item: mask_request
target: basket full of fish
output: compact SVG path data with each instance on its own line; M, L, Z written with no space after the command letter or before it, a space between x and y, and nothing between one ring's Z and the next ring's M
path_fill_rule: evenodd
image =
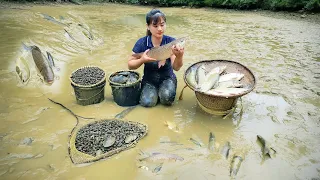
M73 72L72 73L70 77L71 84L74 89L75 94L76 98L78 104L83 105L87 105L99 103L104 100L104 90L106 82L106 78L105 73L101 68L94 66L86 66L78 69Z
M234 107L237 102L238 98L250 92L254 89L256 82L255 76L248 68L241 64L237 62L228 60L203 60L192 65L187 69L184 75L184 80L187 86L194 91L199 105L203 110L209 113L214 114L217 112L225 112L225 114Z
M134 71L118 71L111 74L108 79L110 85L112 89L112 93L114 101L120 106L133 106L139 104L139 101L141 89L141 77L139 73Z

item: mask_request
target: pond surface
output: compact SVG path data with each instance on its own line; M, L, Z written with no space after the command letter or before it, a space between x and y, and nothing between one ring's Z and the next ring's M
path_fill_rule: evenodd
M46 99L48 97L66 106L78 115L100 119L110 119L126 108L118 106L113 100L110 86L106 84L104 101L95 105L81 106L76 103L75 95L69 79L70 73L83 66L93 65L101 67L108 75L116 71L127 69L127 61L136 40L145 35L145 15L151 7L106 4L81 6L69 5L13 5L0 9L0 81L1 85L0 96L0 179L7 179L185 179L230 179L229 173L232 155L240 155L244 158L236 178L241 179L311 179L320 177L320 35L320 22L268 13L231 11L207 9L162 8L167 16L167 35L177 37L190 36L185 49L184 66L176 73L178 80L177 96L172 108L160 105L153 108L136 107L124 119L148 125L148 133L135 147L122 152L107 159L84 166L75 165L71 162L68 152L69 135L77 120L67 111ZM205 114L197 104L194 92L189 89L184 89L183 100L179 101L178 97L185 84L183 78L184 71L191 65L200 60L223 59L236 61L248 67L255 74L257 81L255 89L250 93L242 97L243 114L238 107L234 115L224 118ZM22 43L29 45L37 45L43 52L50 51L55 61L55 82L50 86L42 82L34 66L30 53L22 47ZM43 14L47 14L64 23L80 23L90 30L94 38L90 40L76 30L68 29L72 34L73 39L64 31L64 26L45 19ZM147 153L157 152L178 155L183 161L139 161L141 151ZM209 132L214 133L218 150L229 140L231 146L230 157L225 160L218 151L208 152ZM28 83L22 83L16 73L16 62L22 59L30 64L30 77ZM263 159L261 153L261 148L257 141L257 135L264 137L276 151L276 157ZM175 123L179 129L170 129L165 125L165 121ZM190 140L192 137L203 144L200 148ZM156 173L152 171L162 163L162 168ZM80 119L83 124L92 121ZM142 67L136 71L142 73ZM163 143L169 141L178 143ZM309 15L315 17L320 15Z

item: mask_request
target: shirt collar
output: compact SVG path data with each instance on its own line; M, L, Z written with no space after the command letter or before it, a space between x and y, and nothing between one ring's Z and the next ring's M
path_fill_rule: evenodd
M150 34L148 37L147 35L147 47L151 48L154 47L152 43L151 36ZM166 35L163 35L162 41L160 45L161 46L165 44L166 44L166 39L168 39L164 36Z
M153 46L151 39L151 36L147 36L147 47L152 48Z

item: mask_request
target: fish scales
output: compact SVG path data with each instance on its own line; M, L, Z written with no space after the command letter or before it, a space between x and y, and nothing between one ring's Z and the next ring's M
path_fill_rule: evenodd
M221 151L221 153L223 156L224 157L227 159L228 159L229 154L231 147L230 143L228 140L225 145L223 147Z
M179 38L167 44L160 46L151 48L147 53L148 56L157 60L161 60L159 61L165 60L171 56L172 55L172 51L171 47L175 45L180 47L184 47L184 44L186 40L186 38ZM139 53L133 54L134 57L139 58L142 56L143 52L141 53Z
M233 157L231 164L230 171L230 175L231 177L235 177L237 174L240 168L241 164L243 160L244 159L240 156L237 156L237 155Z
M44 59L40 49L36 46L32 46L32 50L31 50L34 61L39 71L43 77L46 82L48 83L52 83L54 79L54 74L52 69L48 61Z

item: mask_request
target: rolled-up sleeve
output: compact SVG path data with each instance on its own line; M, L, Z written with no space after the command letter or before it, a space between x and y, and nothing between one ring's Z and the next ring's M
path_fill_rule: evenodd
M140 38L135 44L132 50L135 54L136 53L144 52L143 46L144 48L143 38Z

